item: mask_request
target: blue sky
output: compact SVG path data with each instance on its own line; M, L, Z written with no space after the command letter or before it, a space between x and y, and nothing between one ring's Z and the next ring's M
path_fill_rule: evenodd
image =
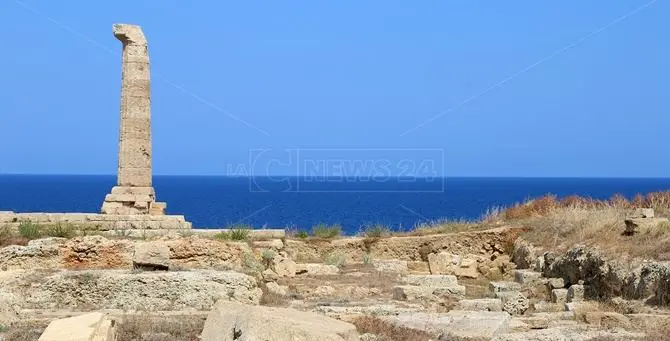
M89 174L114 174L116 170L120 75L120 44L110 33L113 22L142 24L149 42L152 72L154 174L213 175L248 172L250 151L266 147L281 156L283 150L310 150L311 159L321 157L313 150L328 149L323 159L356 160L424 161L428 154L407 149L444 150L444 164L436 169L439 174L458 176L668 176L667 138L670 125L670 47L668 43L670 2L637 0L605 1L281 1L65 1L9 0L0 2L0 23L4 47L0 57L0 173ZM298 172L292 167L279 167L269 172ZM279 164L293 163L295 159L283 159Z

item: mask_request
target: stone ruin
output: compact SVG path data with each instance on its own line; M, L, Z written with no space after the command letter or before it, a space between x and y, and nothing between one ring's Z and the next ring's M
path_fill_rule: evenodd
M113 29L114 36L123 43L122 62L122 75L118 164L117 184L105 198L101 210L102 214L127 214L131 215L140 214L163 215L166 207L166 203L156 202L155 197L155 191L152 185L151 109L150 88L150 71L147 41L141 28L135 25L121 24L114 24Z
M182 215L165 215L166 204L156 201L155 191L152 185L151 99L150 94L150 74L147 41L140 26L125 24L113 24L113 35L122 42L122 79L120 113L120 123L117 183L105 197L100 213L17 213L10 211L0 211L0 225L16 227L25 222L48 225L63 223L73 224L81 228L104 231L111 230L171 230L192 228L191 223L186 221Z

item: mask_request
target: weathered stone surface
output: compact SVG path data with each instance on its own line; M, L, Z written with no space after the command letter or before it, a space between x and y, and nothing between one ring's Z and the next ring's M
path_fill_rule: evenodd
M563 278L548 278L547 281L547 286L548 286L550 290L564 288L565 284Z
M539 272L537 272L529 270L515 270L515 281L523 285L532 285L538 282L542 279L542 274Z
M133 273L121 270L62 271L43 277L43 283L31 289L31 294L25 297L22 306L29 309L40 308L64 308L75 309L79 307L90 309L165 310L190 309L210 309L217 300L228 299L253 304L258 304L262 292L256 285L255 278L239 273L208 270L198 270L174 272L147 272ZM11 291L19 288L7 288Z
M170 250L168 246L160 242L151 242L149 243L143 243L135 244L135 248L133 258L133 265L135 268L147 270L168 270L170 265Z
M472 299L462 300L457 303L454 310L469 311L489 311L498 312L502 311L502 303L501 299L497 298L486 298L482 299Z
M113 29L114 36L122 42L122 69L119 142L117 186L106 196L101 209L101 213L114 215L125 214L143 214L164 215L166 203L157 203L155 199L155 193L152 187L152 158L151 125L150 70L147 41L140 27L135 25L121 24L114 24Z
M404 285L402 286L397 286L393 288L393 299L402 301L409 300L409 301L420 300L436 301L441 297L461 297L465 295L465 287L458 285L439 287L416 286L410 285Z
M315 263L306 263L300 264L296 264L296 274L306 274L312 276L335 275L339 273L339 267L332 265L321 264Z
M114 331L110 330L110 326L103 323L105 315L102 313L95 312L73 317L55 320L49 324L37 341L88 341L93 340L97 336L102 336L97 340L105 341L114 339L108 337L112 335Z
M562 304L567 303L568 299L568 289L553 289L551 292L551 299L552 303L557 303Z
M635 208L631 213L628 218L653 218L655 217L654 210L653 208Z
M500 334L505 333L508 329L511 318L506 312L473 312L451 311L445 315L452 317L452 322L444 329L442 334L439 339L441 341L464 340L480 341L490 340Z
M457 277L453 275L409 275L402 278L407 283L412 285L434 287L451 286L458 285Z
M567 295L567 301L570 302L579 302L584 301L585 291L585 287L584 285L574 284L576 285L572 285L568 288Z
M380 272L389 273L399 274L403 275L409 273L407 261L401 260L374 260L373 265L376 271Z
M287 294L288 290L288 286L280 285L275 282L267 282L266 285L267 290L271 293L283 296Z
M428 254L428 261L431 274L454 275L458 277L471 278L478 278L479 276L477 256L471 255L461 256L449 253L450 252L439 252L439 253Z
M625 227L624 234L629 235L646 231L652 229L656 228L662 223L666 223L670 221L666 218L632 218L625 220Z
M530 269L534 267L537 257L537 253L536 249L533 245L521 238L517 238L514 244L511 257L511 261L515 263L517 269Z
M297 266L295 262L286 255L280 252L271 262L271 267L279 277L295 277L297 270Z
M615 341L626 341L637 340L643 338L645 334L627 332L621 329L617 330L600 330L579 326L567 326L551 327L547 329L537 329L524 332L504 334L498 335L490 340L497 341L596 341L600 340Z
M520 284L515 282L501 281L494 281L489 283L489 287L490 291L494 293L501 292L515 291L519 291L521 290L521 286Z
M45 238L31 241L25 246L12 245L0 249L0 268L9 269L57 268L59 261L58 256L60 248L67 240L63 238Z
M316 341L359 341L359 336L354 325L310 312L304 312L288 308L279 308L251 306L229 301L219 301L206 320L201 337L201 341L255 341L262 340L285 341L303 340Z
M497 292L495 296L502 300L502 310L509 313L513 315L519 315L524 313L529 308L530 304L529 299L525 296L519 292Z
M619 328L630 329L632 326L629 319L624 315L614 312L608 312L596 311L594 312L586 312L584 315L584 321L590 324L605 328Z

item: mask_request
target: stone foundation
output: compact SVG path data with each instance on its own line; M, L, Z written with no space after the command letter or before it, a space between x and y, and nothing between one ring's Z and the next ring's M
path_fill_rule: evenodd
M22 222L28 222L47 225L61 223L66 223L75 225L84 230L96 230L100 231L111 230L126 230L143 229L147 230L166 229L192 229L191 223L186 221L183 215L120 215L85 213L26 213L0 212L0 225L18 226Z
M123 215L137 215L141 214L160 215L165 215L166 203L155 201L155 192L153 187L138 187L116 186L112 188L111 193L106 195L101 210L102 214Z

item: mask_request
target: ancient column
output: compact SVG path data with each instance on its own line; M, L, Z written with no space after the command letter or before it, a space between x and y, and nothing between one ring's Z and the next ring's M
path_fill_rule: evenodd
M117 184L105 198L101 211L108 214L164 214L165 204L155 202L155 192L152 186L152 162L150 92L150 75L148 49L147 42L141 28L135 25L121 24L113 24L113 32L115 37L122 42L122 74L119 146Z

